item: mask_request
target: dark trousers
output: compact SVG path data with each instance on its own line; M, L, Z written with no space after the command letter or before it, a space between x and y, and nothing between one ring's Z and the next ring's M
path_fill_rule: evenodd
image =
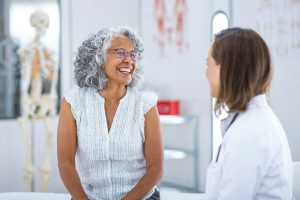
M155 191L152 196L147 199L148 200L160 200L160 193L156 188Z

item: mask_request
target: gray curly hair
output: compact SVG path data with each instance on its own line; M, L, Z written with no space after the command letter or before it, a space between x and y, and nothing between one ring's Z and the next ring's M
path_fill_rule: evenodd
M140 39L136 33L127 27L113 27L107 28L101 30L95 34L91 34L88 39L84 41L78 49L74 63L75 68L74 70L75 80L76 84L80 87L92 87L100 91L104 89L108 80L104 72L103 67L106 60L106 54L109 47L114 37L121 34L129 38L133 44L135 51L143 52L144 50L143 45ZM131 81L128 86L132 88L137 88L141 83L143 76L143 68L138 61L136 69L134 73ZM139 61L142 59L140 57Z

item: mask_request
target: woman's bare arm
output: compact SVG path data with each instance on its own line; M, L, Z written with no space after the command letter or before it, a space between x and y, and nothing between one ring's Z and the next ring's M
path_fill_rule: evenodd
M163 144L161 134L159 115L156 106L153 106L145 115L145 134L144 153L147 165L146 174L142 177L138 183L122 200L139 200L143 198L158 182L161 178L163 173L163 162L164 158L163 153Z
M69 103L64 99L63 99L61 104L59 120L58 129L57 142L58 164L60 175L64 184L68 190L74 200L88 200L88 198L82 187L79 176L76 170L75 165L75 157L77 142L77 133L76 122L71 111L71 107Z

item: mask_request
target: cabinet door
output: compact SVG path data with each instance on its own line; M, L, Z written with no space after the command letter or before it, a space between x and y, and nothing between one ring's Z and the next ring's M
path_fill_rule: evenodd
M2 120L0 123L0 163L0 192L23 192L27 191L27 184L24 177L24 171L26 167L26 151L24 139L20 126L17 120ZM42 185L42 181L40 171L43 161L46 143L47 134L45 130L46 130L43 120L36 120L33 122L29 122L27 127L32 140L33 158L34 169L33 170L33 192L43 192ZM50 177L47 192L67 192L61 180L57 166L56 139L58 117L51 119L51 127L52 129L51 136L50 163Z
M26 191L24 180L25 158L25 147L24 143L23 138L19 124L17 120L0 120L0 149L1 147L0 154L0 192Z
M197 192L199 184L197 177L199 176L198 173L199 164L198 157L198 133L197 129L198 125L198 118L195 116L166 116L162 117L161 115L162 130L165 150L165 170L164 175L161 181L162 187L163 185L176 188L182 191Z
M41 173L41 169L44 163L44 159L46 158L47 144L48 135L46 126L44 120L38 120L33 123L34 143L34 152L35 170L34 187L34 191L39 192L43 192L43 183ZM57 117L50 120L51 128L50 139L51 137L50 144L50 155L49 159L50 163L49 167L50 169L49 173L50 177L48 184L48 192L66 192L65 188L60 177L58 168L57 163L57 133L58 117Z

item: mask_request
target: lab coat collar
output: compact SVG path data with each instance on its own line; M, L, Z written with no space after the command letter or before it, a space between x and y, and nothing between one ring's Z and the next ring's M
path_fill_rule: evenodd
M267 97L265 93L261 94L260 94L252 98L248 104L247 109L250 109L256 107L264 107L268 106Z
M228 115L225 119L221 120L221 124L220 125L222 137L224 137L224 136L226 132L230 126L234 121L236 118L238 113L234 112L230 112L232 113L228 113Z

